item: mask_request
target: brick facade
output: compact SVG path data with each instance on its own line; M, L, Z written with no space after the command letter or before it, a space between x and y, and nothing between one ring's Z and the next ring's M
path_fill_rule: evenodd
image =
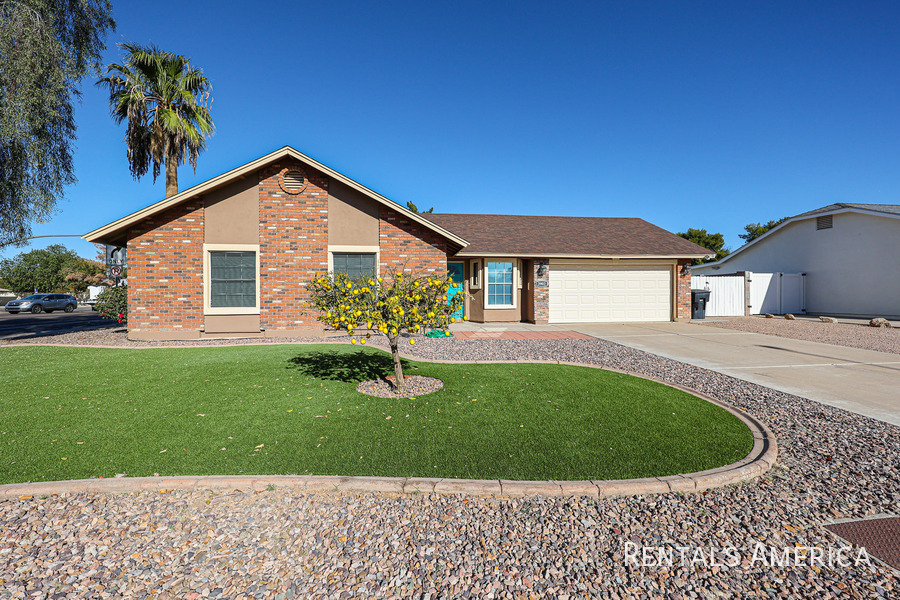
M534 259L533 264L534 298L534 322L538 324L547 323L549 318L549 271L550 267L548 259ZM539 274L543 266L543 275Z
M327 271L328 265L328 182L326 177L296 161L285 161L262 170L259 175L260 311L260 328L267 330L299 329L321 327L306 305L308 297L304 284L312 278ZM284 173L295 170L302 172L307 183L301 191L287 192L282 185Z
M691 274L689 270L684 267L691 265L691 259L683 259L678 261L676 269L676 291L677 295L676 300L676 320L691 320Z
M382 273L403 270L418 272L433 272L442 276L446 274L447 252L447 242L442 236L390 208L382 206L379 210L379 242L380 250L379 269Z
M203 326L203 268L204 208L202 199L194 199L142 221L128 231L128 326L130 332L171 331L188 337Z

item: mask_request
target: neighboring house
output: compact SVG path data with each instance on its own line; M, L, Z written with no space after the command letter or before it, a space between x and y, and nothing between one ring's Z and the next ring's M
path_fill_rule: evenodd
M292 148L285 147L84 235L88 241L127 247L129 266L129 335L136 339L186 339L227 335L290 336L321 333L321 325L307 306L306 281L329 270L356 274L402 270L451 274L466 293L464 313L475 322L665 321L690 318L690 276L687 267L692 259L708 255L708 251L640 219L436 214L416 214Z
M10 290L4 288L0 288L0 306L5 306L9 301L17 299L18 296Z
M900 205L837 203L792 217L718 262L694 266L692 272L698 275L721 275L740 272L777 272L805 274L805 307L808 313L854 316L900 316Z

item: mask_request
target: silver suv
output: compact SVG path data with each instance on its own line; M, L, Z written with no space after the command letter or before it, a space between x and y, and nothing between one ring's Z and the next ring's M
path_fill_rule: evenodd
M10 313L29 312L36 314L43 312L51 313L55 310L63 310L68 313L73 312L77 306L77 299L73 296L65 294L34 294L19 300L10 301L6 304L5 310Z

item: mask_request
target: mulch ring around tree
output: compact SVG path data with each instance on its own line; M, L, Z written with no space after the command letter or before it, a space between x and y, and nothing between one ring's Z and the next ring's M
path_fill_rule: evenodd
M404 375L405 391L401 395L396 389L394 383L395 377L391 376L362 382L357 387L357 391L367 395L386 398L405 398L424 395L435 392L443 388L444 383L440 379L416 375Z

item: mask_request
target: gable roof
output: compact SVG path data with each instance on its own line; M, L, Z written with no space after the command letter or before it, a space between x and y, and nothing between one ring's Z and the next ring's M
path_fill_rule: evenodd
M421 216L464 237L470 243L457 256L580 257L632 257L699 258L711 255L710 251L639 218L578 217L432 213Z
M739 248L722 259L718 261L695 265L696 268L722 265L738 254L774 234L790 224L803 220L848 212L890 218L900 218L900 205L889 204L835 203L820 208L805 212L789 218L770 230Z
M886 204L870 204L848 203L837 203L800 214L792 218L797 219L828 214L833 214L836 212L851 212L846 209L857 209L852 212L862 212L883 213L889 215L896 215L900 216L900 205Z
M466 240L370 189L289 146L285 146L277 150L196 185L177 194L128 215L83 235L82 238L90 242L107 243L120 239L127 227L176 205L216 189L240 177L253 172L269 164L285 158L293 158L360 192L378 202L400 213L406 217L434 231L460 247L464 247L468 244Z

